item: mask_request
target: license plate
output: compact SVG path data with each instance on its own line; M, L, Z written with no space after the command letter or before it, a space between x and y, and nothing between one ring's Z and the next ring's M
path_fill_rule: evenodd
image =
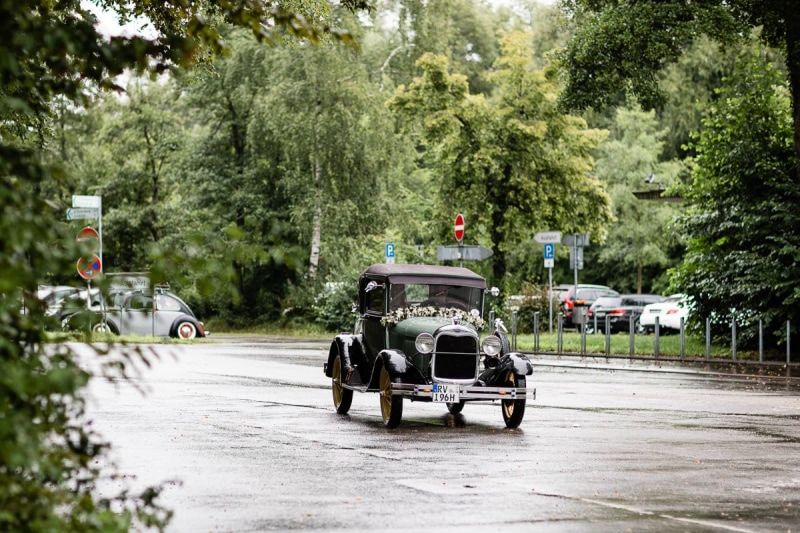
M458 385L450 384L444 385L446 384L433 383L432 400L434 402L438 402L455 403L459 402L459 395L460 393Z

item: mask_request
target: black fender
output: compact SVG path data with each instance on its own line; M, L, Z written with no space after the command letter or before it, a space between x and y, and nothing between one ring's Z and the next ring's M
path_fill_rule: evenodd
M324 372L327 377L332 377L333 362L337 353L341 355L343 368L352 368L353 366L365 360L365 347L363 343L363 336L360 334L343 333L336 336L332 342L329 351L327 363L324 367Z
M375 364L373 368L369 385L369 390L377 390L379 387L379 381L380 371L382 367L386 369L392 379L398 378L405 383L424 384L425 380L423 375L413 364L410 358L402 351L395 349L384 349L379 353Z
M533 367L530 361L526 355L518 352L511 352L501 357L495 366L486 370L480 375L479 380L483 381L486 386L494 386L496 381L501 380L509 369L516 375L521 376L525 376L533 374Z

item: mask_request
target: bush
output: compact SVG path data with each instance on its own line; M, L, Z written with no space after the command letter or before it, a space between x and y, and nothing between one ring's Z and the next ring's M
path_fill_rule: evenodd
M317 294L311 307L314 315L314 321L320 324L328 331L337 332L352 331L355 319L352 309L353 304L357 302L358 294L356 282L327 282Z
M510 331L512 313L516 310L517 320L517 333L532 333L534 324L534 316L538 311L540 318L540 324L545 324L549 315L548 288L529 283L523 283L521 290L521 294L509 296L505 301L506 325Z

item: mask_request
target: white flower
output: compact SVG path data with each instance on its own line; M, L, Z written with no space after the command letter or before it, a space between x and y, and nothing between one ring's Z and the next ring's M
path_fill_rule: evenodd
M385 326L394 326L406 318L419 317L434 317L451 318L458 317L461 322L472 324L476 329L481 330L484 326L485 322L480 316L479 311L475 309L468 313L459 309L451 308L442 308L430 306L423 307L418 306L414 307L400 308L388 314L381 320L381 324Z

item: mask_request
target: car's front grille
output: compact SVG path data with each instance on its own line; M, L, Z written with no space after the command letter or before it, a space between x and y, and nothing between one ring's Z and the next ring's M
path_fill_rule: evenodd
M432 375L433 379L454 380L473 380L477 378L479 354L478 349L478 340L474 335L457 336L450 334L441 334L436 338L434 354L432 361Z

